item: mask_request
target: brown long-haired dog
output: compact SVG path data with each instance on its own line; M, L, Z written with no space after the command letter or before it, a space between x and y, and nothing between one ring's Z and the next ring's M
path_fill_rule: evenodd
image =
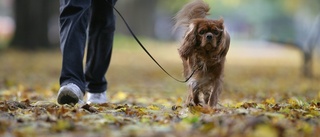
M205 18L211 8L201 0L194 0L186 5L179 11L175 17L176 23L174 29L180 26L189 27L185 34L182 45L178 50L183 63L184 71L184 76L187 78L192 75L190 79L187 84L189 87L189 94L187 98L186 105L200 105L203 103L212 107L214 107L218 102L218 97L222 91L223 77L223 73L226 56L229 48L230 41L230 37L224 26L224 19L214 20Z

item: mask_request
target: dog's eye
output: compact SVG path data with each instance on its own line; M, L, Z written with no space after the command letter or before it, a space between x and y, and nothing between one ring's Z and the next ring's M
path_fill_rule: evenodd
M201 35L202 35L206 32L203 30L202 30L198 33Z
M213 34L216 35L218 35L220 31L216 30L213 30Z

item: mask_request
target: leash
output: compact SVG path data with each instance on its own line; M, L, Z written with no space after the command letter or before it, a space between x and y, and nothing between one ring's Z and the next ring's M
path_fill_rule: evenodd
M190 75L186 80L180 80L176 78L173 76L162 67L158 62L148 51L143 45L134 33L131 28L128 24L127 22L119 11L107 0L106 0L109 4L118 14L125 24L127 28L136 41L145 52L157 65L160 69L170 77L178 82L185 83L190 80L190 79L198 69L194 69L192 73Z

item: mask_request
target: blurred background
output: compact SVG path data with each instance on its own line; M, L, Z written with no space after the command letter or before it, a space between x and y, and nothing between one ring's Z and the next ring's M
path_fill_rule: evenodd
M305 54L304 57L307 66L313 56L313 52L319 43L320 31L320 0L310 0L306 1L302 0L242 0L207 0L211 7L211 13L210 18L216 19L223 17L233 40L248 40L273 42L295 47ZM58 19L59 15L59 1L55 0L48 0L44 1L34 0L1 0L0 5L0 49L13 47L30 50L42 48L58 48L59 36ZM172 18L187 0L133 0L127 1L123 0L119 0L116 7L121 11L137 35L153 39L165 41L173 41L181 38L183 32L172 33L171 29L173 24ZM123 35L129 35L128 31L121 20L117 20L117 33ZM307 71L305 75L311 75Z
M224 18L227 29L231 35L232 41L230 51L228 55L228 65L227 69L242 69L239 66L250 64L254 66L263 66L269 64L290 66L286 68L279 69L279 73L266 73L267 75L280 76L284 77L294 75L300 78L310 78L319 79L320 71L319 51L320 47L320 0L205 0L211 7L211 13L209 18L215 19ZM21 56L24 52L15 53L11 50L34 51L54 51L58 54L59 46L59 0L0 0L0 54L1 63L9 63L7 54ZM173 33L172 28L174 22L172 18L175 14L189 0L118 0L116 6L126 19L138 37L150 42L145 42L151 45L151 49L157 49L157 46L167 49L162 54L152 51L161 59L172 56L178 60L172 64L181 63L177 54L176 49L180 44L183 33L183 28ZM132 39L127 29L122 21L118 17L117 24L115 45L120 47L126 45L139 47ZM56 70L49 72L55 75L54 79L57 80L59 75L60 62L56 62ZM36 56L32 58L45 57L55 57L55 60L60 60L59 56L51 55L53 52L45 52L50 54ZM10 85L10 77L2 74L4 80L2 85ZM6 64L2 69L10 72L10 65ZM251 69L245 68L248 71L240 71L236 74L244 74ZM311 91L317 91L320 84L312 84L312 86L319 86ZM227 80L233 78L227 72ZM236 90L236 88L226 88L226 90ZM181 67L177 71L179 77ZM258 72L251 75L259 76ZM123 56L115 54L116 58ZM11 61L17 62L17 57ZM28 61L22 60L22 63L30 61L30 57ZM294 71L287 70L294 67ZM281 75L283 72L290 74Z

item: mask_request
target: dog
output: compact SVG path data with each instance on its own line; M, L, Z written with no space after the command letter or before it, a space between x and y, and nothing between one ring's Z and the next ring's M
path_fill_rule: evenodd
M193 1L185 5L177 14L174 18L176 22L174 26L174 31L179 27L183 26L188 27L183 39L182 45L178 49L179 54L183 64L184 74L185 79L190 77L187 83L189 92L186 102L186 106L193 105L208 105L211 107L215 107L218 102L218 98L222 90L224 66L230 43L230 38L229 34L225 28L224 24L224 20L221 18L217 20L207 19L206 17L210 9L209 5L202 0L193 0Z

